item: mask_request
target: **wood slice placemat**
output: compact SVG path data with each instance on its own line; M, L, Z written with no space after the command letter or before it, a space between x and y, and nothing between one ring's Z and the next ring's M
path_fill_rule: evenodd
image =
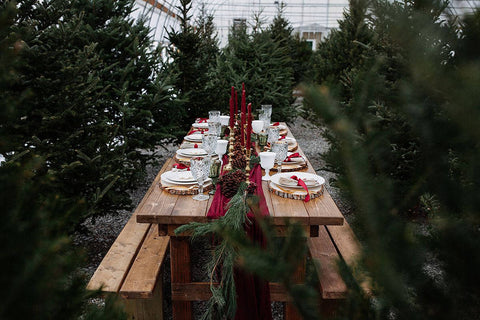
M288 147L288 152L292 152L297 150L298 148L298 143L296 141L292 144L289 144ZM264 151L268 151L271 150L270 145L268 142L267 146L264 147Z
M185 165L190 166L190 160L193 158L187 157L183 157L177 154L174 156L174 160L178 163L180 163ZM219 158L217 157L219 156L215 155L213 157L212 155L212 160L217 159ZM202 155L201 157L203 157Z
M286 164L282 164L281 171L284 172L289 172L300 171L305 169L308 168L308 164L304 161L305 162L292 163ZM270 170L277 171L278 171L278 167L275 163L275 166Z
M293 144L289 144L288 147L288 151L291 152L296 151L298 148L298 144L296 140Z
M198 189L198 184L192 185L185 185L187 186L181 185L177 185L166 182L162 180L159 184L159 187L167 192L171 194L178 195L194 195L198 194L199 188ZM204 193L205 193L213 189L214 186L210 179L206 184L205 183L203 189Z
M270 182L268 184L269 191L281 197L290 199L299 200L304 200L307 194L304 189L298 189L284 188L274 183ZM323 195L324 189L324 185L319 186L321 187L309 188L310 199L314 199Z

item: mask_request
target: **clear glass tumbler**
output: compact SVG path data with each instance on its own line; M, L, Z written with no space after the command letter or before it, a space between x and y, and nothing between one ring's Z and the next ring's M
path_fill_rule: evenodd
M268 117L271 118L272 112L272 105L261 105L261 110L264 110L267 114Z
M193 196L193 200L203 201L208 200L209 196L203 194L203 186L205 181L208 177L210 172L211 160L211 156L205 157L195 157L190 160L190 168L192 175L197 181L199 186L199 190L197 195Z
M210 111L209 112L209 120L215 122L220 122L220 111L214 110Z
M272 146L274 142L278 141L279 137L280 137L279 132L279 128L277 127L272 127L268 128L268 138L267 142Z
M208 129L209 133L214 134L218 137L221 135L221 123L217 121L208 120L207 122L208 124Z
M277 172L280 173L281 171L282 166L282 162L286 159L288 151L288 143L285 141L277 141L272 144L271 150L276 154L275 159L275 160L277 164Z

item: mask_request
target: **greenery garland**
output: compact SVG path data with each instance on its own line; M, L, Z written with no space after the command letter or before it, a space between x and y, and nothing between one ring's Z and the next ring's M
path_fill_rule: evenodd
M236 301L236 289L234 279L234 273L233 269L238 257L238 251L232 242L228 241L221 241L215 248L211 260L207 265L208 273L210 277L210 288L213 295L208 302L208 309L201 319L211 319L234 318L237 306ZM242 182L239 187L236 195L232 197L228 205L228 210L224 216L210 222L204 223L193 222L175 229L176 234L186 233L191 233L193 241L203 236L212 235L220 236L226 233L236 234L243 232L245 223L251 223L246 216L249 209L246 200L246 196L247 182ZM220 270L221 274L218 287L215 284L217 270Z

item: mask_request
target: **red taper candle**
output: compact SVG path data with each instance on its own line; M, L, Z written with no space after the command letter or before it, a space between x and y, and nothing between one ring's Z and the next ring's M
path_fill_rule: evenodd
M229 103L230 103L230 114L229 125L232 129L234 125L234 100L233 102L234 96L234 88L232 85L231 90L231 95Z
M232 97L231 96L229 101L230 105L230 113L229 126L231 129L234 125L234 106Z
M252 123L252 118L251 107L251 103L249 103L248 105L248 109L247 126L247 140L246 147L248 151L251 147L251 141Z
M238 113L238 99L237 92L235 89L234 95L235 111L235 117Z

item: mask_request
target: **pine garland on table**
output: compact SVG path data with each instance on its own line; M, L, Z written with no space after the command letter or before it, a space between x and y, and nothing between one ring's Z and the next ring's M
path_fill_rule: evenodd
M227 241L222 241L214 248L212 259L207 265L207 269L210 277L210 288L213 295L208 302L208 308L203 318L206 319L234 319L237 307L236 296L236 288L234 280L234 273L233 269L238 257L238 252L231 242ZM247 183L242 181L239 186L237 191L228 204L228 210L224 216L207 223L198 223L196 222L181 226L175 230L176 235L186 232L192 232L192 241L199 237L210 235L217 235L227 233L233 234L243 232L245 222L250 223L247 218L248 207L245 200L245 192L247 188ZM216 279L217 270L220 270L220 279ZM219 280L219 285L214 287L213 283Z

